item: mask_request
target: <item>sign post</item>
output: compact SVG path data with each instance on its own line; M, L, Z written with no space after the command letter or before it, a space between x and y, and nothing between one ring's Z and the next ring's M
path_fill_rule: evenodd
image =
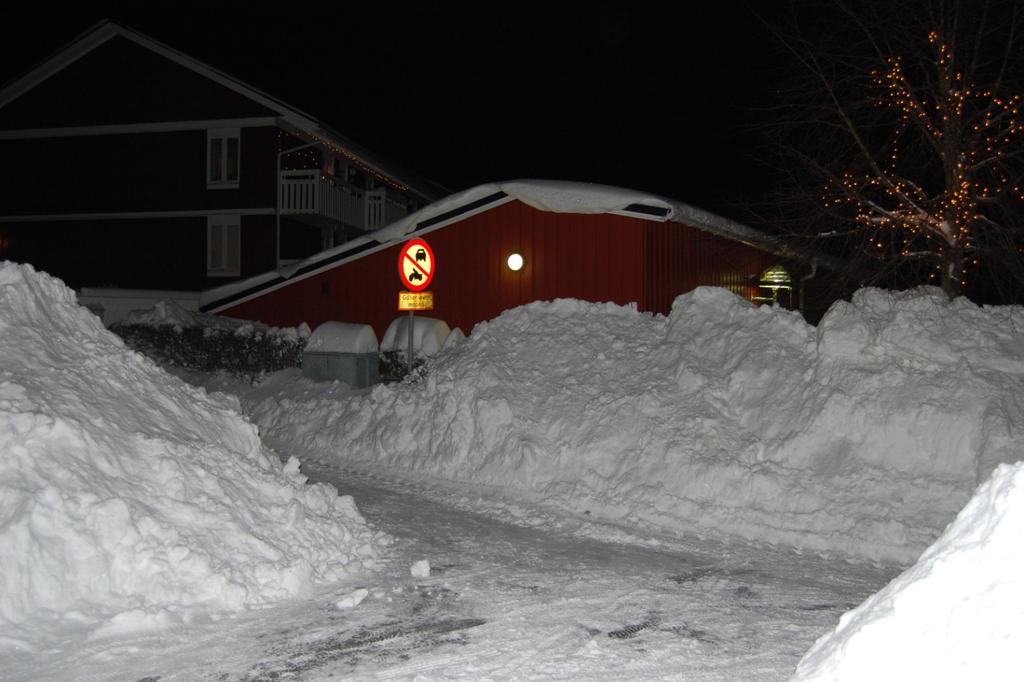
M400 252L398 265L400 278L404 286L412 293L399 292L399 311L409 311L408 340L408 370L412 372L414 359L414 314L416 310L433 310L433 293L426 290L432 280L436 270L434 254L428 243L421 239L413 239L406 243Z

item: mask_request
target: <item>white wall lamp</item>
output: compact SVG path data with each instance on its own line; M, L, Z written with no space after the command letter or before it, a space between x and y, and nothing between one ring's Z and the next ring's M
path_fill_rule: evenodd
M507 264L510 270L517 272L523 268L525 262L523 256L518 253L512 253L507 260Z

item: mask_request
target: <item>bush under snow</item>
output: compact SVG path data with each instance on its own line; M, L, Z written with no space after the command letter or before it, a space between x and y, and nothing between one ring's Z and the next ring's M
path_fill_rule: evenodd
M131 313L125 320L112 325L110 330L118 335L132 348L165 365L206 372L223 371L253 381L264 374L286 368L301 366L302 357L310 331L305 323L298 328L283 328L269 327L260 323L189 311L171 301L160 301L151 309Z
M237 401L187 385L124 346L60 281L25 266L0 262L0 528L0 624L16 624L27 619L68 616L79 623L104 624L104 630L178 622L220 611L257 606L306 591L313 584L352 578L372 564L385 538L369 529L351 499L325 484L307 485L294 458L284 467L262 443L254 426L239 415Z
M566 300L532 303L477 326L467 341L447 345L430 362L430 371L421 381L378 387L367 396L313 399L294 411L270 397L251 411L268 437L303 446L311 456L341 457L350 465L490 486L510 494L622 522L649 524L673 530L728 534L811 549L910 563L935 539L997 463L1020 458L1024 405L1015 397L1024 394L1024 308L981 308L963 299L950 302L935 288L895 294L869 288L834 306L816 329L794 312L755 306L722 289L701 288L678 298L669 317L640 313L631 307Z

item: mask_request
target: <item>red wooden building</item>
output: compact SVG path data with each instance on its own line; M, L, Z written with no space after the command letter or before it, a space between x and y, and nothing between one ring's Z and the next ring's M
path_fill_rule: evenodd
M783 289L779 301L795 308L795 290L812 268L793 257L776 241L745 226L674 201L638 192L589 184L540 181L519 181L479 186L430 205L395 224L337 248L319 253L289 268L202 292L200 310L260 321L277 326L316 325L329 320L372 324L379 338L396 316L399 290L398 257L403 244L413 237L426 238L436 255L436 270L430 289L435 294L435 310L427 314L469 333L475 323L492 318L506 309L533 301L567 297L624 304L635 302L640 310L667 313L675 297L700 285L724 286L753 301L779 293L764 286L763 274L773 266L784 266L794 289ZM524 266L516 272L509 268L508 257L515 253L522 255Z

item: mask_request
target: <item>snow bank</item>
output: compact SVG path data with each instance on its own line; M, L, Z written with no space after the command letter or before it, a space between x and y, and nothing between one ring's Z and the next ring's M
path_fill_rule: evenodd
M912 567L856 609L844 615L835 631L821 638L804 657L793 680L804 682L879 680L927 680L939 682L968 680L1005 681L1021 679L1020 654L1024 643L1024 464L1000 465L944 533Z
M833 307L816 330L791 311L755 306L722 289L701 288L678 298L669 317L640 313L630 307L565 300L528 304L477 326L467 341L447 345L433 358L422 381L376 387L369 396L305 401L291 409L270 398L251 411L268 437L303 445L311 455L339 456L352 465L491 486L510 494L617 521L746 538L910 564L939 534L998 462L1019 459L1024 406L1015 396L1024 394L1024 308L980 308L963 299L951 303L935 288L897 294L868 289Z
M251 607L303 592L313 584L355 577L373 561L384 538L369 530L350 498L323 484L307 485L294 458L284 466L262 444L255 428L238 414L237 401L186 385L127 348L58 281L29 267L0 262L0 522L0 624L15 624L30 618L64 617L112 631L186 621L223 610Z
M376 354L379 348L377 339L372 327L368 325L329 321L321 324L310 336L305 348L305 352L320 352L371 353Z
M149 309L134 311L128 314L120 324L153 327L171 326L179 330L194 327L223 330L242 336L264 335L293 342L310 337L310 328L304 323L296 328L284 328L272 327L256 322L191 311L170 300L162 300Z
M389 325L380 344L380 351L396 351L408 353L408 336L410 320L413 320L413 333L414 353L426 357L436 354L445 343L452 331L445 321L432 318L419 316L401 316L393 320Z

